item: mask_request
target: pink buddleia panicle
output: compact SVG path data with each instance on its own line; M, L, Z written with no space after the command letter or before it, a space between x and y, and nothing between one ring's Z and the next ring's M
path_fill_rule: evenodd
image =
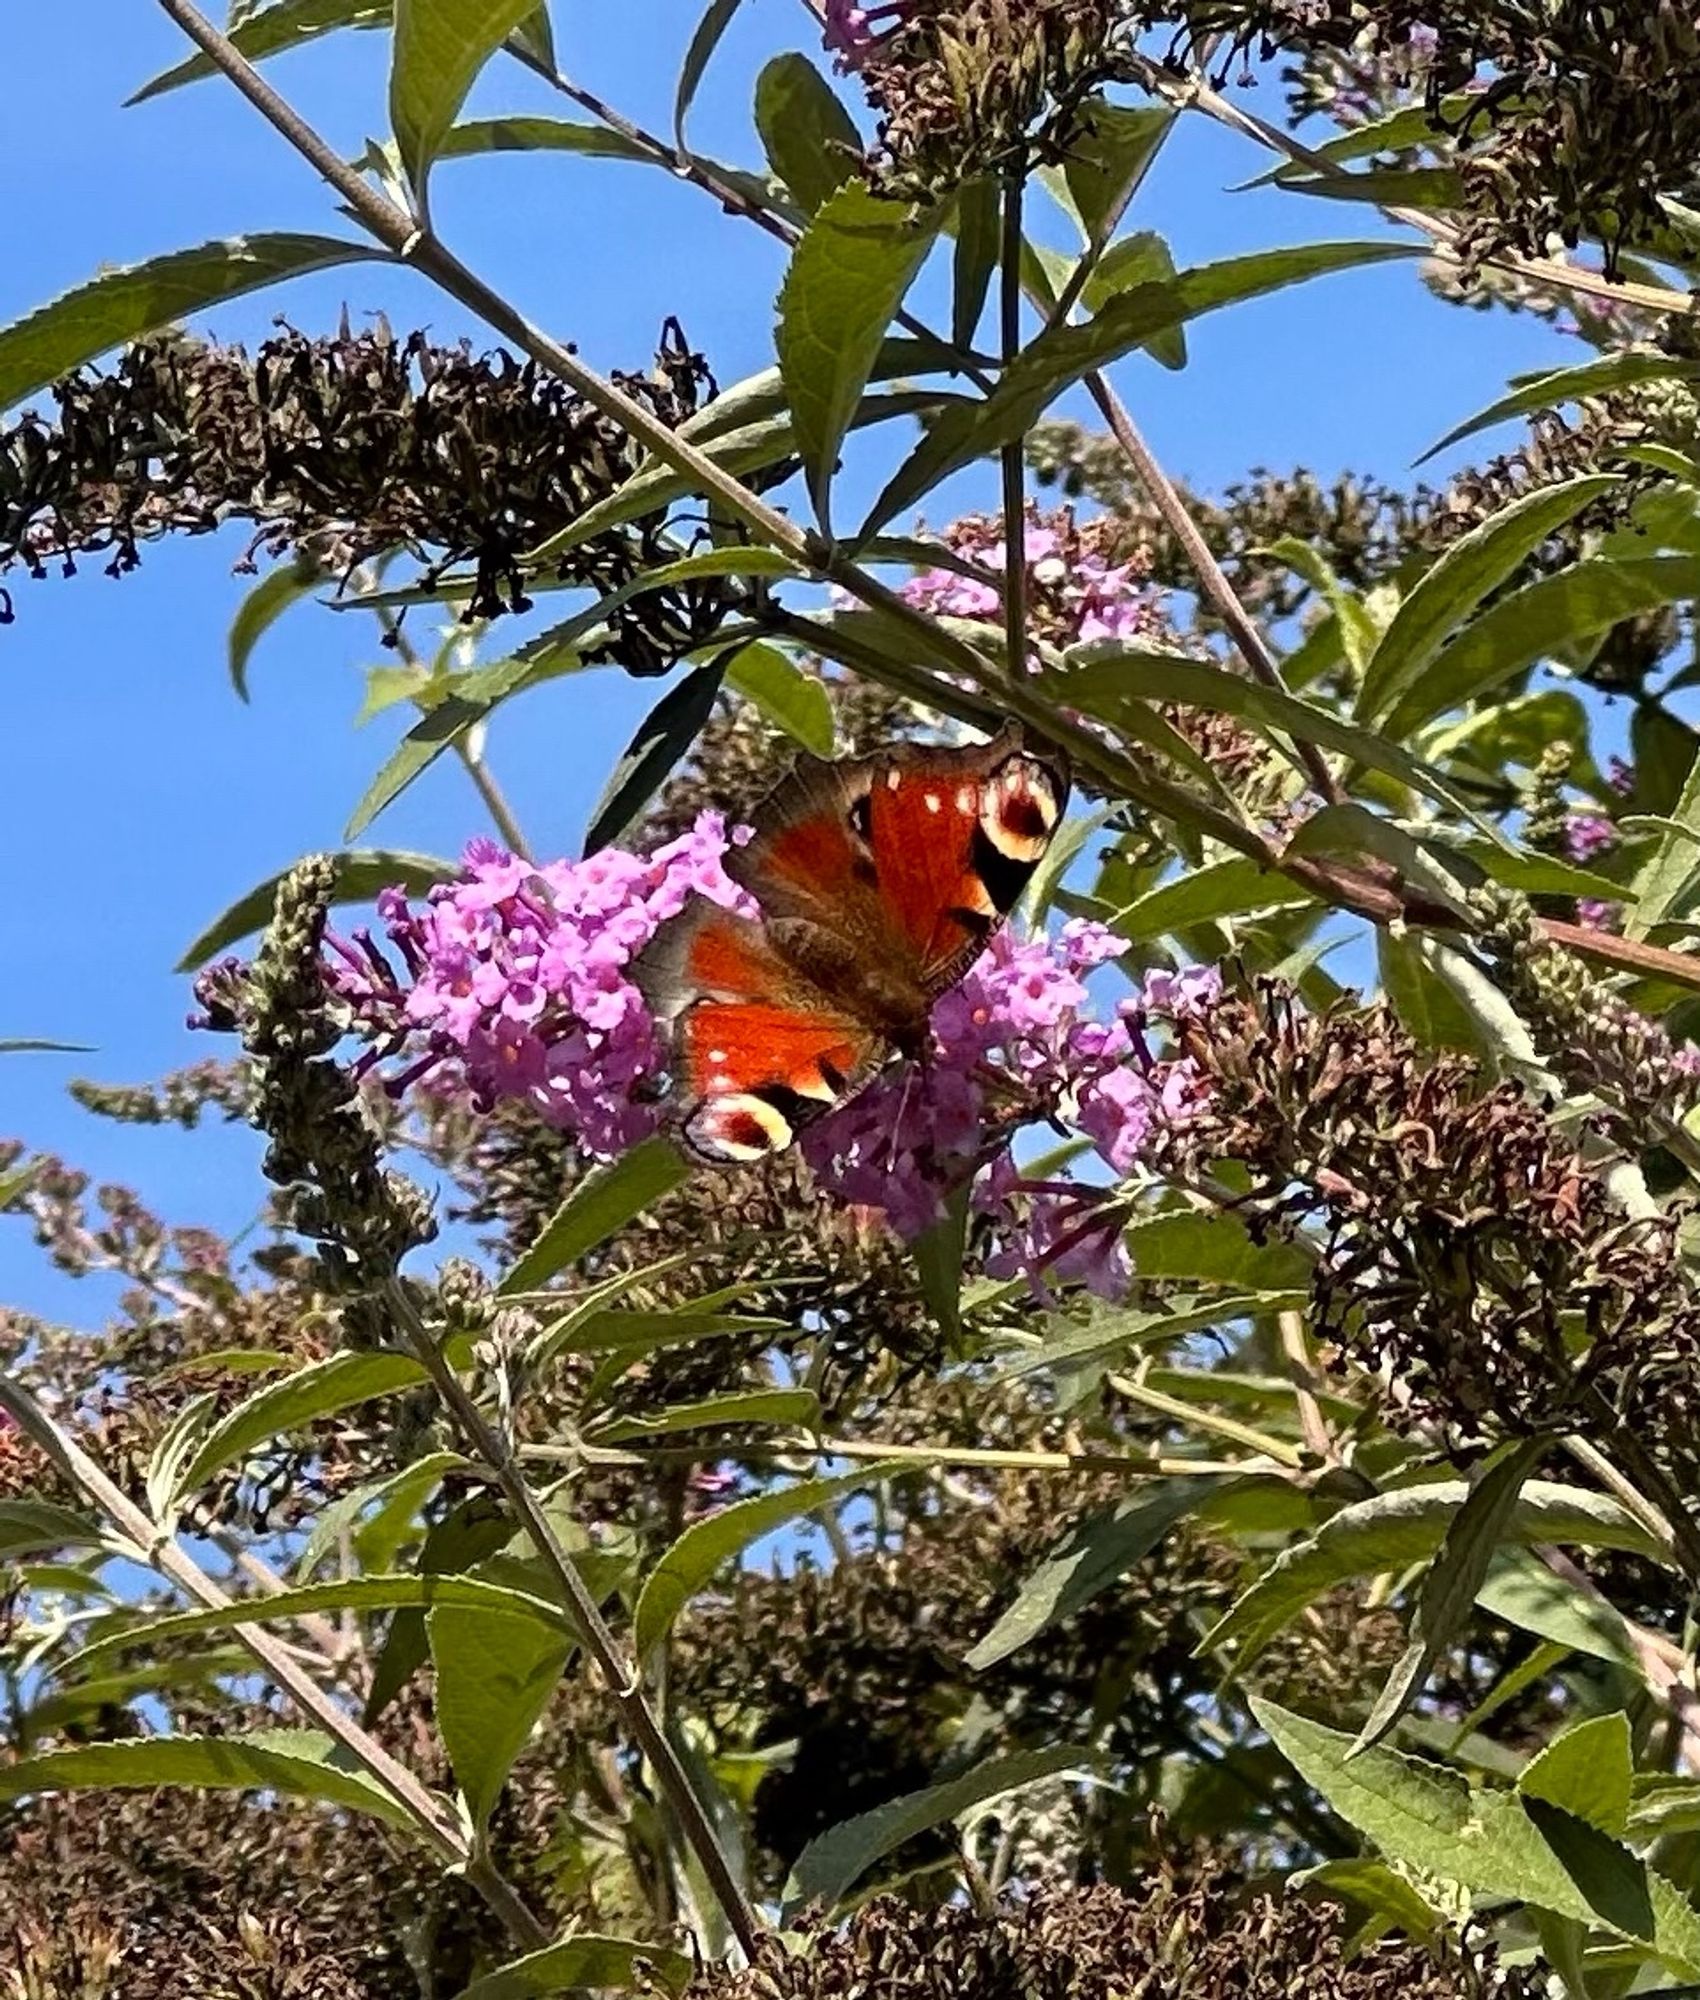
M928 1060L894 1067L803 1132L802 1151L824 1193L879 1213L898 1236L914 1241L967 1189L991 1239L993 1272L1025 1272L1038 1283L1080 1282L1114 1294L1128 1276L1109 1190L1092 1182L1024 1180L1011 1149L1019 1134L1043 1123L1088 1139L1101 1168L1120 1178L1136 1170L1165 1130L1187 1120L1201 1099L1192 1063L1153 1053L1151 1030L1214 1001L1220 989L1213 970L1152 974L1106 1018L1094 1012L1086 982L1127 947L1101 924L1070 920L1053 935L1000 932L965 978L936 1002ZM368 1047L357 1066L399 1097L411 1088L466 1096L476 1110L518 1100L594 1154L610 1158L658 1128L664 1117L666 1042L629 973L632 959L695 894L746 916L758 911L723 868L728 848L749 836L705 812L690 832L646 857L609 849L580 862L529 863L484 840L471 843L460 879L434 887L420 904L395 887L378 898L385 943L364 931L326 937L326 979Z
M756 906L723 870L727 848L750 838L747 828L727 833L721 814L704 812L690 831L646 857L611 848L584 859L533 865L482 839L469 844L461 880L434 887L419 908L399 889L386 890L377 901L390 953L366 933L327 936L327 977L370 1045L365 1068L399 1057L405 1065L385 1078L392 1092L426 1081L435 1091L462 1089L478 1109L516 1098L598 1155L612 1156L655 1129L664 1049L628 968L662 923L697 895L749 916Z

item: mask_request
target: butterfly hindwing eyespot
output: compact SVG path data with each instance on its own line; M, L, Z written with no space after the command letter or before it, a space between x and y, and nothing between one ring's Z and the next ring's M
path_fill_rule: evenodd
M681 1128L685 1141L700 1157L718 1164L750 1164L788 1147L796 1133L792 1124L764 1092L723 1092L707 1096L695 1105Z

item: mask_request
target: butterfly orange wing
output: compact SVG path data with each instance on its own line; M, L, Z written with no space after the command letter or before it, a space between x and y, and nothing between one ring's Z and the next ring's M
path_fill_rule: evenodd
M984 745L944 750L908 744L880 757L841 763L803 757L757 814L757 838L728 859L728 871L755 895L767 920L790 920L836 936L875 971L907 978L926 1002L956 982L1016 902L1053 836L1069 790L1066 762L1056 753L1031 750L1017 724ZM784 955L784 931L774 938Z
M727 1163L750 1162L789 1145L802 1125L832 1107L861 1082L883 1052L876 1037L776 956L761 925L699 900L661 931L633 969L652 1011L670 1029L681 1107L680 1130L690 1147L708 1160Z

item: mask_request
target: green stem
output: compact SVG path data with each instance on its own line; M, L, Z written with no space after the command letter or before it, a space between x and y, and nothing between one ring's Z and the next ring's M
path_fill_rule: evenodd
M744 1952L753 1958L760 1935L759 1923L684 1766L643 1691L642 1677L603 1618L596 1599L574 1565L521 1472L509 1441L490 1425L445 1357L400 1279L389 1280L382 1295L405 1344L426 1368L448 1413L503 1494L570 1609L582 1641L636 1741Z
M368 1778L404 1813L420 1839L446 1867L465 1871L521 1949L529 1951L548 1945L551 1936L491 1863L476 1868L472 1845L455 1814L349 1716L339 1703L313 1680L285 1645L260 1626L244 1622L233 1627L231 1636L308 1717L336 1741ZM95 1507L143 1562L192 1600L209 1609L227 1609L234 1600L180 1547L173 1533L138 1506L15 1379L0 1373L0 1407L41 1450L73 1488Z
M1005 548L1004 604L1007 670L1012 681L1028 671L1026 599L1027 579L1024 480L1024 436L1019 435L1005 444L1000 454ZM1004 170L1002 193L1001 288L1000 313L1001 357L1006 372L1021 352L1021 332L1024 163L1019 154Z

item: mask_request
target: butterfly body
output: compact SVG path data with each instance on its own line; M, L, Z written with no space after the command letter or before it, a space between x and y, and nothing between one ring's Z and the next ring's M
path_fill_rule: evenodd
M726 858L727 871L761 906L760 922L700 900L659 932L634 969L651 1007L672 1037L684 1139L703 1158L724 1163L752 1160L788 1145L803 1125L853 1094L891 1053L924 1060L933 1003L964 975L1012 907L1054 834L1068 790L1067 766L1055 752L1032 749L1012 724L987 744L950 750L903 744L882 756L839 763L803 756L754 815L754 838Z

